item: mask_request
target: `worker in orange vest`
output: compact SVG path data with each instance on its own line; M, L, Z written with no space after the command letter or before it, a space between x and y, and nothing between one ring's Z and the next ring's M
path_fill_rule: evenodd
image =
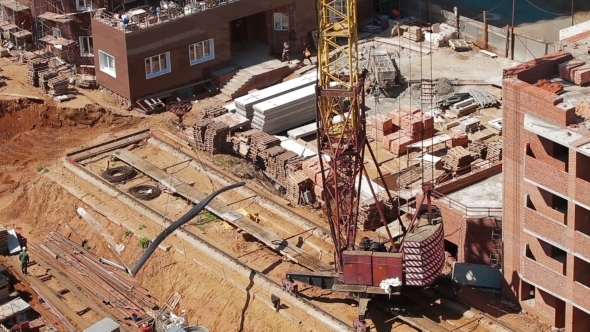
M392 10L392 15L394 19L399 19L401 18L401 14L399 10L395 9Z

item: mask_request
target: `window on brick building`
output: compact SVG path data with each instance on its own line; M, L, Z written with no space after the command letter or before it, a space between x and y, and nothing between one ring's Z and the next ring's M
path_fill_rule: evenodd
M209 39L193 44L189 46L189 52L190 66L194 65L211 60L215 58L214 43L213 39Z
M540 239L538 239L539 244L540 244L542 249L546 256L551 258L561 263L563 263L564 267L564 275L565 273L565 267L567 259L567 253L563 250L551 244Z
M578 205L575 205L575 209L574 213L575 215L574 226L575 230L584 234L590 236L590 211Z
M347 10L346 5L346 0L335 0L332 5L332 6L338 13L337 13L330 11L329 13L329 17L330 21L338 21L342 20L342 14L346 14Z
M80 51L80 55L84 57L89 57L94 56L93 47L93 41L92 36L81 36L79 37Z
M574 281L584 285L585 286L590 288L590 263L587 261L578 257L574 257L574 272L573 270L574 277Z
M287 13L274 13L274 30L277 31L288 31L289 29L289 17Z
M531 196L527 194L526 197L526 207L535 211L537 211L530 197Z
M559 196L552 194L551 202L550 206L555 210L560 212L564 214L567 214L568 206L568 201L565 199Z
M585 155L578 152L577 154L576 152L576 176L581 179L585 181L590 182L590 167L587 166L590 165L590 157Z
M98 51L99 57L99 65L100 71L101 71L111 76L116 78L116 74L115 59L114 57L100 50Z
M160 54L145 59L145 63L146 79L149 79L166 74L171 72L170 56L170 52Z
M92 8L92 0L76 0L76 6L78 11L83 11L88 10Z

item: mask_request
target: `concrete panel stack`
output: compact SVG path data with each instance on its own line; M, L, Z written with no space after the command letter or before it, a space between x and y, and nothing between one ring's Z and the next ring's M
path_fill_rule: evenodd
M367 127L372 138L379 142L382 142L384 137L397 131L397 127L393 125L392 120L388 116L381 114L376 115L367 117L366 124L367 122Z
M452 105L450 109L456 112L458 117L462 117L474 112L477 110L478 105L473 98L470 98Z
M581 86L585 85L590 82L590 64L587 64L582 66L576 67L573 71L573 82L577 85Z
M471 154L473 158L483 158L485 155L487 150L487 146L483 141L479 140L475 140L469 144L468 149Z
M468 150L460 146L457 146L449 150L444 158L444 168L451 171L455 172L459 170L464 169L469 166L473 158Z
M311 73L262 90L250 93L242 97L235 99L236 113L246 117L252 120L254 111L253 107L254 105L300 89L307 86L314 85L317 81L317 73Z
M49 67L49 60L47 59L33 59L28 62L27 61L28 73L27 77L28 79L28 83L36 87L40 86L39 85L39 79L38 74L40 71L47 70Z
M466 133L470 133L478 131L480 127L480 120L477 118L474 117L470 118L462 119L459 123L459 129Z
M453 134L452 139L448 141L446 141L446 147L451 148L468 144L469 141L468 134L464 132L462 133L457 133Z
M315 86L308 86L303 88L257 104L253 106L254 112L252 120L252 128L258 129L271 134L279 133L300 125L313 121L316 117L316 109Z
M302 170L299 170L294 172L290 172L287 177L286 184L286 193L285 198L293 204L298 205L303 203L302 199L302 194L308 192L311 194L313 199L315 195L313 195L314 191L313 189L314 185L313 183L306 175Z
M69 85L68 78L64 76L57 76L57 77L49 79L46 85L50 88L49 89L47 93L51 96L57 96L65 94L69 93L68 92L68 87Z
M199 119L209 119L218 117L227 113L228 113L228 110L224 107L217 105L215 106L209 106L203 107L202 111L201 112L198 116Z
M502 140L498 140L488 143L486 160L490 161L491 162L496 162L502 160Z
M564 80L572 82L574 75L573 77L574 70L578 67L582 66L586 63L582 60L578 59L574 59L563 63L558 64L559 77Z

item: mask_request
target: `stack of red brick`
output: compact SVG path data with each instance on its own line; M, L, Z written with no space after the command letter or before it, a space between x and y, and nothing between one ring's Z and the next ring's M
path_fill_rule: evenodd
M383 138L388 135L395 132L399 129L394 127L391 120L388 116L381 114L376 115L367 117L367 128L372 138L373 138L377 141L383 141Z
M590 65L581 60L577 59L574 59L567 62L562 63L558 65L560 78L574 83L581 86L586 84L590 82Z
M314 192L315 196L319 199L324 199L324 189L322 175L322 169L320 163L319 157L316 156L306 160L302 163L302 170L306 175L314 184ZM325 173L327 178L331 178L332 170L329 164L324 160L323 164Z
M466 145L469 141L467 133L461 132L463 133L457 133L453 134L452 139L446 142L446 146L449 148Z
M434 136L434 119L429 115L422 113L420 109L404 106L398 110L395 110L389 113L389 118L390 116L394 128L399 128L399 132L388 135L383 139L383 146L391 152L397 155L402 154L407 151L407 147L408 145Z

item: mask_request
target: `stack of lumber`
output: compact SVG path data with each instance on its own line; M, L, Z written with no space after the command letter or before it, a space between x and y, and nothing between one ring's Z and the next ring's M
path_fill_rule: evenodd
M586 63L582 60L578 59L574 59L563 63L558 64L559 77L564 80L566 80L572 82L573 80L574 75L574 70L578 67L582 66Z
M9 254L8 241L8 230L2 225L0 225L0 254L3 255L7 255Z
M244 96L235 99L236 113L246 117L252 120L254 111L253 107L254 105L280 96L300 89L307 86L314 85L317 81L317 73L314 72L273 86L265 89L250 93Z
M193 128L195 147L200 150L213 154L225 151L227 137L229 130L226 124L220 123L210 119L198 119Z
M572 82L579 86L581 86L585 85L590 82L590 64L585 64L585 65L577 67L573 70L573 80Z
M502 140L497 140L492 142L491 141L488 145L487 150L486 160L493 162L496 162L502 160Z
M199 114L198 117L200 119L209 119L218 117L227 113L228 113L228 110L221 106L217 105L215 106L205 106Z
M296 165L300 167L303 161L303 157L298 156L297 154L291 151L284 151L283 153L267 159L265 166L267 173L271 174L278 183L286 187L287 173L287 165ZM297 166L295 166L296 170Z
M27 62L28 72L27 78L28 83L36 87L38 87L39 86L38 75L39 72L45 70L49 68L49 60L47 59L33 59Z
M469 141L468 134L464 132L460 132L462 133L456 133L452 135L452 139L448 141L446 141L446 146L449 148L466 145Z
M302 198L302 195L308 192L311 194L313 193L313 183L306 175L302 170L297 170L299 171L290 172L287 177L286 184L286 193L285 198L293 204L296 205L305 204L305 202Z
M265 168L266 173L276 180L277 177L277 157L283 154L291 152L290 151L286 151L283 147L279 146L273 146L266 150L261 152L258 157L261 159L263 164Z
M58 73L53 70L47 69L45 70L39 71L38 76L38 87L42 89L43 91L47 93L50 89L49 85L48 84L50 79L54 78L58 76Z
M397 178L397 182L398 188L405 188L409 186L411 184L421 179L422 175L420 170L415 168L413 168L408 171L402 174ZM432 165L432 162L428 164Z
M375 230L383 225L375 198L361 199L357 221L357 228L362 231ZM394 210L397 211L397 206L393 207L389 202L388 198L378 195L378 201L383 211L387 223L397 216Z
M243 156L251 160L255 161L267 150L272 147L280 145L280 139L256 129L252 129L244 132L238 133L233 137L231 139L233 150Z
M257 104L253 106L254 111L252 121L252 128L258 129L271 134L279 133L303 124L313 121L316 117L316 106L315 87L311 85Z
M386 115L380 114L375 115L367 117L366 122L367 130L370 134L372 138L379 142L383 141L384 137L397 131L397 127L394 126L390 118Z
M468 144L468 149L471 154L473 158L483 158L485 155L487 149L487 145L481 140L475 140Z
M445 169L452 171L457 171L465 168L470 165L473 158L468 150L460 146L449 149L444 159L444 165Z
M48 94L51 96L58 96L62 95L67 94L68 90L68 78L63 76L58 76L48 80L47 83L48 89L49 87Z

